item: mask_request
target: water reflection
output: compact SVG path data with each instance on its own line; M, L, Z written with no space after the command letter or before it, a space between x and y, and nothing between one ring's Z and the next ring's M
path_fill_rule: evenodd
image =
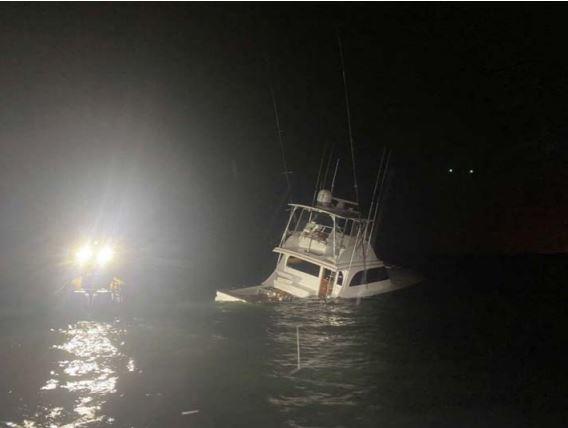
M52 346L57 358L48 379L41 388L41 402L47 404L40 407L32 417L23 421L22 425L13 424L12 426L35 427L65 427L100 426L114 423L114 418L104 414L103 406L116 391L117 380L122 372L135 370L135 362L122 352L124 343L125 331L118 322L80 321L61 329L52 330L60 343Z

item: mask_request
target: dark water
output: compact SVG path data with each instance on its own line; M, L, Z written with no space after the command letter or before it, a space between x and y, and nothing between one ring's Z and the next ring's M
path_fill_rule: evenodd
M456 278L428 283L359 303L306 301L266 307L242 305L221 306L205 301L149 305L115 316L87 315L66 315L60 311L34 316L11 316L3 319L0 346L0 420L8 426L29 427L175 427L179 426L212 427L278 426L299 427L482 427L566 426L566 362L563 344L564 305L555 289L515 291L513 285L505 291L475 286L476 277ZM297 370L296 327L300 325L301 370Z

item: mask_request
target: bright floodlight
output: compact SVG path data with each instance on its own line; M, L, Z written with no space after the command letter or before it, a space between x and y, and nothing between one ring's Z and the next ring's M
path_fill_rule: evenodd
M448 171L448 173L453 173L454 169L453 171L453 168L449 168Z
M471 168L469 171L469 174L473 174L474 172L473 168L472 170Z
M97 262L100 266L105 265L112 260L114 253L113 249L109 246L107 245L102 248L98 251L97 258Z
M88 262L89 262L93 255L93 251L90 245L85 245L78 250L75 255L76 262L80 265L82 265Z

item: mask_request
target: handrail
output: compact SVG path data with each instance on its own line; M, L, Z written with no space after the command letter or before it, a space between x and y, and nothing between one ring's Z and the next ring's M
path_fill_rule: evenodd
M287 205L292 207L301 208L305 210L323 213L340 218L359 221L363 223L367 220L360 218L358 211L346 212L336 211L334 208L328 209L321 207L316 207L300 204L292 203Z

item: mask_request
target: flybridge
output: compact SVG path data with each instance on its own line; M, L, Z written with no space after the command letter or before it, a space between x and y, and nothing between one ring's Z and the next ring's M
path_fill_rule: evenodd
M353 262L354 252L358 250L364 253L366 245L370 250L370 239L372 231L372 221L361 218L357 209L357 203L333 197L329 191L321 190L318 194L317 203L314 207L300 204L290 204L291 208L290 216L279 245L274 251L281 253L285 250L295 251L317 257L323 262L330 262L334 263L345 262L345 252L350 253L349 263Z

